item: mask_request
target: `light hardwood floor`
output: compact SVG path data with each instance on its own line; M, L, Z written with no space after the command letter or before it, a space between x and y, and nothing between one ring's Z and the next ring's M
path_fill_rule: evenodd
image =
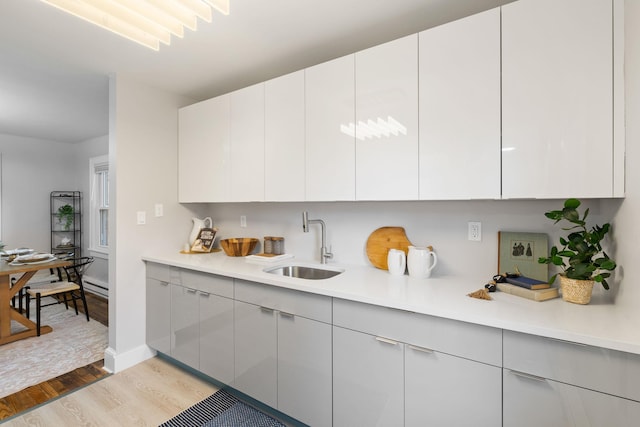
M156 426L217 391L215 386L184 371L159 358L155 357L116 374L107 377L88 386L7 421L5 427L26 426Z

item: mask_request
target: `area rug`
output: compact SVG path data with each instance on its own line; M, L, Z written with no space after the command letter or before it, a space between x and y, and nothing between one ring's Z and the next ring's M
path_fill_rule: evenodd
M240 401L232 395L223 390L220 390L207 398L182 412L173 418L160 425L160 427L285 427L285 425L273 418Z
M88 322L83 313L76 315L72 305L67 311L63 303L42 308L42 324L52 326L52 332L37 337L33 337L0 346L0 398L9 395L94 362L104 358L104 352L108 345L108 328L93 319ZM24 327L16 322L12 322L12 330L20 330ZM35 308L32 307L32 320L35 320Z

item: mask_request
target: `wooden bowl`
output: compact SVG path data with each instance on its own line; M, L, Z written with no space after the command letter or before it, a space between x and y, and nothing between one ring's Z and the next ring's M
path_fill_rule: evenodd
M221 240L220 243L226 255L236 257L241 257L249 255L255 248L259 240L255 238L231 238Z

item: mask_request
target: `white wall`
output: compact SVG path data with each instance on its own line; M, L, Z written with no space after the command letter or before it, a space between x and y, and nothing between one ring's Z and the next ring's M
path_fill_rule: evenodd
M515 231L548 233L551 244L557 244L558 228L543 215L545 211L562 208L563 200L525 201L461 201L314 203L287 203L213 204L207 214L214 219L215 226L219 228L218 238L237 237L255 237L262 240L265 235L277 235L285 237L285 246L287 253L292 253L299 259L319 261L320 225L311 225L309 233L303 233L301 212L307 209L310 218L320 218L326 222L328 244L332 245L333 258L330 262L363 265L371 265L366 256L365 249L368 235L380 226L401 226L405 228L409 240L416 245L432 245L439 256L438 267L431 273L435 277L463 277L481 286L497 272L498 231ZM584 207L590 207L589 219L600 222L611 221L621 200L583 200ZM467 237L467 221L480 221L482 225L482 242L469 241ZM247 215L247 228L240 228L239 215Z
M91 254L86 250L89 246L90 230L90 207L91 177L89 161L90 158L108 154L109 142L108 135L105 135L87 140L73 145L77 171L77 181L83 196L82 204L83 220L82 228L84 232L82 237L83 241L83 256L95 255L94 262L87 271L85 279L98 284L108 286L109 279L108 274L108 259L97 254ZM91 284L86 287L91 289Z
M80 190L76 172L76 162L73 144L0 134L0 152L2 156L2 241L7 245L7 249L18 247L29 247L48 252L50 248L50 192L58 190Z
M122 74L110 77L110 107L109 148L111 199L109 271L110 282L109 295L109 348L105 355L105 367L112 371L119 371L150 356L145 344L145 266L140 257L148 249L169 247L190 231L189 220L192 215L190 211L177 203L177 108L193 102L184 98L153 89ZM136 214L139 210L147 212L146 225L136 225ZM153 216L155 203L164 204L164 216L159 218Z

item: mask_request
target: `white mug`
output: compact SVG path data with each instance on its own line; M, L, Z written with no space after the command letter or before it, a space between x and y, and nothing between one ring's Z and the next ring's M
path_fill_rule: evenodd
M407 259L407 264L410 276L419 279L430 278L431 272L437 263L437 255L427 247L421 247L409 246L409 253Z
M406 256L403 250L394 249L390 249L387 256L387 263L390 274L398 276L405 274L406 266Z

